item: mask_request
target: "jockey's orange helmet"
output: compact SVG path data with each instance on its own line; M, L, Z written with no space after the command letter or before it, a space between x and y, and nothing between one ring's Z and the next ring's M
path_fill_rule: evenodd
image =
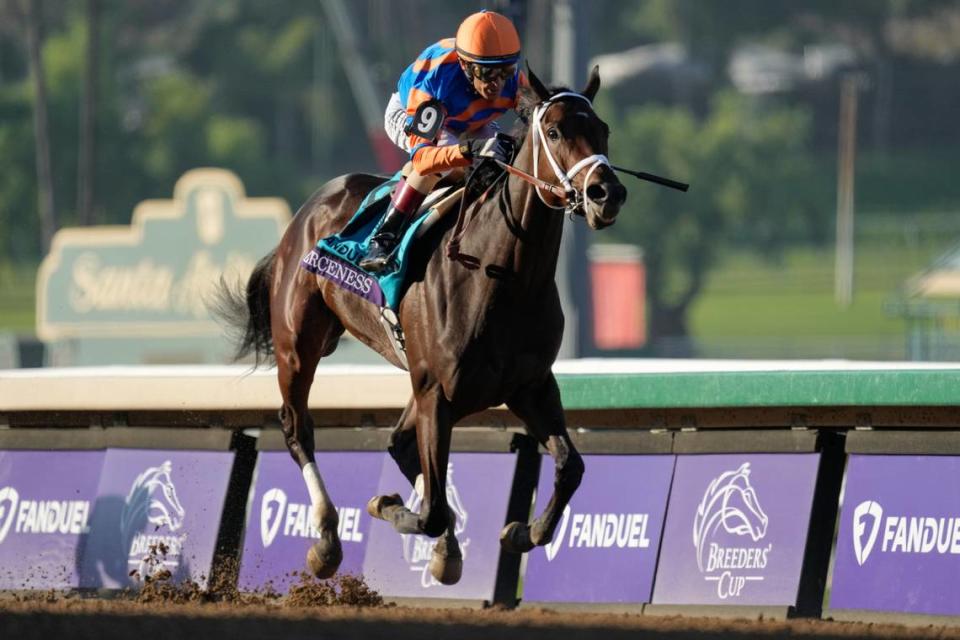
M521 43L516 28L508 18L498 13L490 11L482 11L468 16L458 28L455 40L457 53L460 59L466 62L482 65L498 66L516 64L520 56Z

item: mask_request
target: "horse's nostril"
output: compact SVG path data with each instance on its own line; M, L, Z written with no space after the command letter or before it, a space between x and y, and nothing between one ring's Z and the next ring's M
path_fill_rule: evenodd
M608 196L607 189L601 184L595 183L588 186L586 190L586 195L588 199L596 203L601 204L605 202Z

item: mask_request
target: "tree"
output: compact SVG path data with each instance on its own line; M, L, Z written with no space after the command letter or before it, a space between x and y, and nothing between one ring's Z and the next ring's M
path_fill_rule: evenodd
M87 16L87 47L84 82L80 116L80 138L79 145L77 215L79 224L85 226L93 223L93 211L95 191L97 101L99 32L99 0L86 0Z
M55 209L49 133L47 95L41 50L43 41L42 18L42 0L26 0L26 6L23 14L25 21L29 59L34 91L34 121L36 160L38 188L38 211L41 223L42 247L44 252L48 251L54 234L57 229L57 218Z
M690 191L684 194L646 183L630 184L627 206L611 230L611 239L642 245L647 273L647 286L651 338L671 337L685 339L688 335L687 316L691 304L702 290L707 275L724 248L739 244L764 247L767 253L776 253L790 239L799 238L814 221L819 208L813 198L796 187L811 168L805 144L810 121L803 109L763 105L731 93L720 93L714 100L708 117L701 121L687 109L652 106L628 109L621 122L606 115L612 130L610 155L620 164L692 182Z

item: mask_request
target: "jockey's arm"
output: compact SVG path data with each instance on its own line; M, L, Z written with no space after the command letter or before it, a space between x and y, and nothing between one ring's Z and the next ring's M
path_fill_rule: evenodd
M411 161L414 170L421 175L441 173L457 167L464 167L471 164L472 159L465 156L457 144L437 144L437 141L430 140L409 134L409 145L412 150ZM406 109L408 116L412 118L418 106L423 103L434 99L430 92L422 90L413 91ZM528 81L525 74L521 70L518 74L518 81L521 86L528 86ZM491 129L497 130L496 122L490 122Z
M422 175L444 172L456 167L463 167L471 164L471 160L465 157L457 144L439 146L418 138L419 146L415 147L412 156L412 164L415 171Z

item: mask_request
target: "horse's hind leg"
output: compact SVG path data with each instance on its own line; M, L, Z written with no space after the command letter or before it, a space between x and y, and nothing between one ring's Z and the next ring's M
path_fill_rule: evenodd
M541 546L550 542L564 509L579 486L584 470L584 462L568 436L558 387L554 377L551 373L541 386L525 390L506 403L508 407L525 423L527 430L547 448L555 462L555 474L554 489L548 504L543 513L531 523L512 522L501 531L501 544L506 550L520 553L529 551L535 546Z
M388 450L401 471L418 493L422 501L424 493L424 483L416 433L417 415L416 397L412 396L391 435ZM445 532L434 547L429 566L431 574L440 584L451 585L457 583L462 575L462 553L455 535L456 516L451 512L449 516L449 522ZM389 496L375 496L368 504L368 512L371 516L391 522L397 529L405 532L414 527L419 533L418 516L405 507L399 495L394 494Z
M320 539L307 552L307 564L312 573L319 578L328 578L335 574L342 560L342 550L337 531L339 523L338 514L327 492L314 455L314 424L308 409L309 392L320 358L332 351L343 330L342 324L324 305L317 291L302 304L293 304L286 307L283 318L273 321L273 337L278 370L278 380L283 400L280 417L288 451L301 469L311 500L311 524L320 534Z

